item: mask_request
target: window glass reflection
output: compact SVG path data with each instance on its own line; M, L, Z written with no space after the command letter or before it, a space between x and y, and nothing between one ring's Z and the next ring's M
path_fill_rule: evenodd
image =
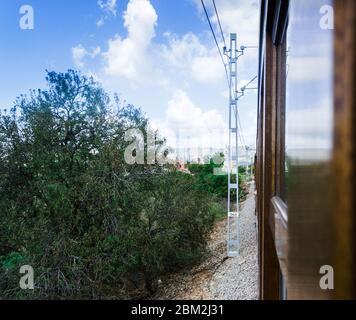
M333 142L332 137L333 79L333 14L332 1L328 0L291 0L287 38L286 95L286 185L288 189L291 166L295 165L314 164L330 160Z

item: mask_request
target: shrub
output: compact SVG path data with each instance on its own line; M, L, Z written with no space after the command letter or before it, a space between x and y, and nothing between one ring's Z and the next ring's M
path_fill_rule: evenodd
M170 165L128 165L124 159L124 151L127 146L123 133L130 128L146 129L148 122L139 109L129 105L121 107L117 98L112 105L109 97L94 80L70 70L65 73L48 72L48 90L31 91L30 96L20 96L10 114L0 115L0 236L0 289L3 298L129 298L141 296L142 284L150 292L154 291L157 277L163 273L196 261L204 251L206 237L212 225L214 217L211 211L211 201L208 193L193 187L197 182L197 177L177 172ZM18 289L19 267L24 264L30 264L35 269L35 289L31 292Z
M209 158L209 162L205 164L192 164L187 166L189 170L197 179L196 188L202 191L205 191L218 198L223 199L227 198L228 190L228 175L218 175L214 174L214 169L221 168L224 166L224 161L220 164L216 164L213 159L215 159L217 155L214 155ZM248 191L246 187L246 169L243 167L239 167L239 200L242 201L245 199ZM236 183L236 175L231 175L231 183ZM236 195L236 191L234 194L232 191L232 196ZM219 157L224 157L221 153Z

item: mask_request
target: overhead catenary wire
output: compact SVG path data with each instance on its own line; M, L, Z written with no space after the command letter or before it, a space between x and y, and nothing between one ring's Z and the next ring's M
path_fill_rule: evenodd
M245 137L244 137L242 125L240 119L239 113L237 110L237 115L239 127L239 132L240 136L241 144L246 147L247 146L246 143Z
M216 5L215 0L212 0L215 12L217 19L221 34L224 44L225 48L227 47L226 45L225 36L224 38L224 33L223 33L221 24L218 12Z
M224 68L228 85L228 86L231 92L231 84L228 73L227 66L227 65L223 57L223 55L218 42L216 35L209 16L207 9L205 5L204 0L200 0L207 20L212 34L217 48ZM217 19L221 35L225 47L226 49L226 42L221 23L215 0L212 0L213 5ZM241 144L245 146L246 148L246 142L244 138L241 122L239 115L237 111L237 116L240 130L239 131L239 138L241 142ZM248 85L254 81L257 77L256 77L250 81L247 85L243 87L244 91ZM246 48L253 48L252 46L246 47L248 46L244 46L244 50Z
M246 144L245 138L244 138L242 126L239 114L237 111L237 116L240 129L241 135L243 137L240 137L241 142L245 147L245 149L247 145ZM244 91L250 88L247 87L257 79L257 76L256 76L250 80L247 84L240 89L242 91Z
M247 146L246 141L244 137L243 130L239 114L238 110L236 114L238 121L239 129L239 138L242 145L246 148ZM257 79L257 76L256 76L250 80L247 84L240 89L242 92L248 89L247 87L253 82Z
M241 88L242 91L246 90L249 85L257 79L257 76L256 76L245 85Z
M248 88L249 85L257 79L257 76L256 76L250 80L247 84L240 89L240 93L242 94L240 97L244 95L244 91L247 90L254 89L256 88ZM247 145L243 134L243 131L240 118L239 115L238 111L237 114L237 116L240 130L241 132L242 138L239 139L244 142L240 142L245 146L246 149Z
M228 84L229 88L231 88L231 86L228 74L227 67L226 63L225 62L219 45L211 22L206 8L205 4L203 0L201 0L201 3L203 7L207 20L215 42L217 48L222 62L225 70L226 77Z
M256 46L241 46L241 49L257 49L260 47Z
M244 137L243 130L239 114L238 110L236 110L235 113L236 116L238 121L239 133L239 138L242 146L247 147L246 141ZM247 88L247 86L251 84L253 81L257 79L257 76L256 76L251 80L244 86L240 89L242 93L246 90L251 88Z
M241 122L238 110L235 110L235 114L237 118L238 122L237 124L239 129L238 132L239 137L242 147L243 145L246 149L246 145L247 147L246 141L244 137L243 130L241 123Z

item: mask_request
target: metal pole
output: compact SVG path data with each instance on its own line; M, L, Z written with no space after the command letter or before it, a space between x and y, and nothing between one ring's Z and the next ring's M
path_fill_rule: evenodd
M234 257L239 255L240 240L239 237L239 186L238 170L239 166L238 151L239 146L238 143L239 132L238 123L237 102L238 98L237 79L237 61L238 57L237 40L236 34L230 34L230 49L228 50L230 91L229 100L229 136L228 169L228 219L227 254L228 257ZM231 193L234 189L236 199L235 203L231 204ZM236 178L236 182L232 184L231 179L233 174ZM234 155L233 150L237 150Z

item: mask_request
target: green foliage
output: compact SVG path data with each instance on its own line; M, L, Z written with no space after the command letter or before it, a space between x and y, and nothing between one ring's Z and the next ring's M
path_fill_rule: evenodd
M18 252L11 252L11 253L2 259L1 260L1 265L2 269L7 270L11 270L13 269L22 263L23 263L24 259L24 257Z
M210 209L210 213L214 216L215 219L219 221L220 220L224 220L222 219L226 218L227 214L226 210L222 205L217 202L213 202L211 205Z
M223 154L217 154L212 156L207 164L192 164L188 166L189 171L197 178L196 188L202 191L205 191L214 196L221 199L227 198L228 190L228 175L220 175L214 174L214 169L222 168L224 164L224 161L219 161L222 163L216 164L216 159L223 159ZM246 167L239 167L239 198L242 202L244 200L247 194L246 185ZM236 175L231 175L231 183L236 183Z
M140 297L144 286L147 291L154 292L157 277L163 273L195 261L200 258L204 251L206 238L214 220L209 193L193 186L197 185L197 177L177 172L172 166L150 165L128 165L124 159L124 151L128 144L124 139L124 132L131 127L144 131L148 122L139 109L129 106L121 107L116 98L113 105L108 96L95 81L70 70L66 73L49 72L47 78L48 90L31 91L30 96L20 96L10 114L0 115L0 236L0 289L3 298L125 298ZM33 266L35 273L35 288L32 292L22 291L18 288L19 275L17 267L21 263Z

